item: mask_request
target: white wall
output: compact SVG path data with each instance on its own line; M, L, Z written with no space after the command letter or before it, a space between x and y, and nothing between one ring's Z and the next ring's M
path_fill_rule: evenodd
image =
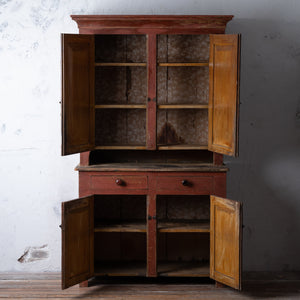
M76 23L70 20L69 14L232 14L236 17L230 22L227 32L242 32L242 40L240 158L227 160L230 169L228 184L228 196L244 202L244 270L300 270L300 260L296 259L300 252L300 177L299 173L300 167L300 117L296 118L296 112L300 110L300 20L300 1L260 0L245 1L235 0L148 0L102 0L70 1L48 0L36 1L0 0L0 246L0 271L60 271L60 202L77 197L78 184L75 169L79 156L60 157L60 116L61 83L60 70L60 32L77 33ZM29 249L22 263L17 260Z

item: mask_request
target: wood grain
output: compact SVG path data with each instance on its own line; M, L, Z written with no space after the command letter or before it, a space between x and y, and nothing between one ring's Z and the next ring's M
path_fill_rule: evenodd
M175 261L173 262L159 262L158 265L158 276L175 277L208 277L209 275L209 265L208 263L196 262L195 261L191 262L185 262Z
M234 300L271 299L280 299L299 300L300 287L299 271L297 277L291 272L279 272L275 273L269 272L252 272L250 277L245 274L246 278L243 283L244 288L242 292L238 292L233 289L227 288L217 288L210 282L203 278L190 279L163 277L153 280L138 280L136 277L131 280L125 278L119 279L114 277L110 278L101 278L91 281L90 287L82 288L75 286L62 291L60 287L60 272L50 273L46 272L40 273L27 273L19 272L17 273L0 273L0 299L62 299L66 300L75 299L128 300L196 300L211 299Z
M239 85L239 77L240 35L211 35L210 38L211 43L210 48L210 57L209 68L210 72L209 89L209 129L208 148L212 151L232 156L237 156L238 137L237 134L238 127Z
M185 222L179 221L159 221L157 230L161 233L172 233L195 232L202 233L200 232L206 233L210 232L210 226L208 221L205 221L191 222L191 220L186 220Z
M95 144L94 113L94 37L87 35L62 34L62 155L70 154L92 150Z
M94 275L94 227L93 219L94 221L93 204L94 198L92 197L87 197L62 203L62 288L64 289L88 279Z
M147 276L150 277L156 277L157 275L157 222L156 199L156 194L152 192L147 197Z
M221 283L228 285L236 289L241 289L241 241L242 237L241 222L241 203L235 201L214 196L211 196L211 224L210 264L210 277Z
M146 233L146 223L140 222L124 222L115 224L111 224L108 222L104 223L97 223L94 229L94 232L142 232Z
M175 16L169 15L94 15L72 15L71 18L76 21L79 29L81 33L98 34L104 33L137 34L154 33L152 32L168 34L174 33L181 34L196 34L219 33L224 33L226 25L233 17L232 15L225 15L221 16L215 15L177 15Z
M208 61L206 62L189 62L183 63L185 62L177 63L158 63L158 66L165 67L183 67L187 66L192 67L196 67L207 66L209 65Z
M157 50L156 41L157 36L154 34L149 34L147 37L147 50L148 66L147 70L148 92L147 115L147 130L146 128L147 133L146 142L148 150L156 150L156 128L157 124L156 119L156 99L157 101L156 92L156 81L157 81L156 62Z

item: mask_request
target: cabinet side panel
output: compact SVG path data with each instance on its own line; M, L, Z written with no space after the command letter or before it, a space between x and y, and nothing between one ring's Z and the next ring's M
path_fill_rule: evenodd
M211 43L210 50L209 73L210 71L209 110L209 150L228 155L235 156L237 155L237 135L238 107L239 97L238 93L239 83L239 55L240 35L211 35L210 40Z
M92 36L63 34L62 37L62 155L71 154L91 150L94 146L94 37Z

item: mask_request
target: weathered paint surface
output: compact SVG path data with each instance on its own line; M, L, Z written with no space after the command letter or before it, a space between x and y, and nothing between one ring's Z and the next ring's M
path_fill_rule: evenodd
M0 11L0 175L0 271L60 271L60 202L75 198L78 190L77 173L73 170L79 160L79 156L60 157L60 103L61 98L60 63L60 32L77 32L76 23L70 20L69 14L231 14L236 16L228 25L228 33L242 33L242 43L240 138L240 158L226 160L230 168L228 182L228 197L244 202L244 270L300 270L300 260L295 259L300 254L300 201L299 169L300 129L300 91L299 87L300 69L300 46L299 1L257 0L249 1L227 0L205 0L197 1L161 0L141 1L137 0L67 1L52 0L36 1L24 1L0 0ZM47 258L26 263L17 262L27 245L46 245L50 251Z

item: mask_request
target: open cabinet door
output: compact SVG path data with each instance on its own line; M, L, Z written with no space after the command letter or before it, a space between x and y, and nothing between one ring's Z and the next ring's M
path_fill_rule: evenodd
M235 201L214 196L211 196L211 208L210 231L210 277L219 282L239 290L241 289L241 256L242 234L241 226L242 222L242 211L240 202Z
M62 203L62 290L81 282L87 280L93 276L94 272L94 215L93 217L94 200L93 196L91 196Z
M90 35L62 34L62 155L77 153L92 150L95 144L94 123L94 36Z
M210 35L210 47L209 70L209 128L208 149L211 151L232 156L238 156L238 121L239 89L240 35L226 35L220 34L218 35Z

